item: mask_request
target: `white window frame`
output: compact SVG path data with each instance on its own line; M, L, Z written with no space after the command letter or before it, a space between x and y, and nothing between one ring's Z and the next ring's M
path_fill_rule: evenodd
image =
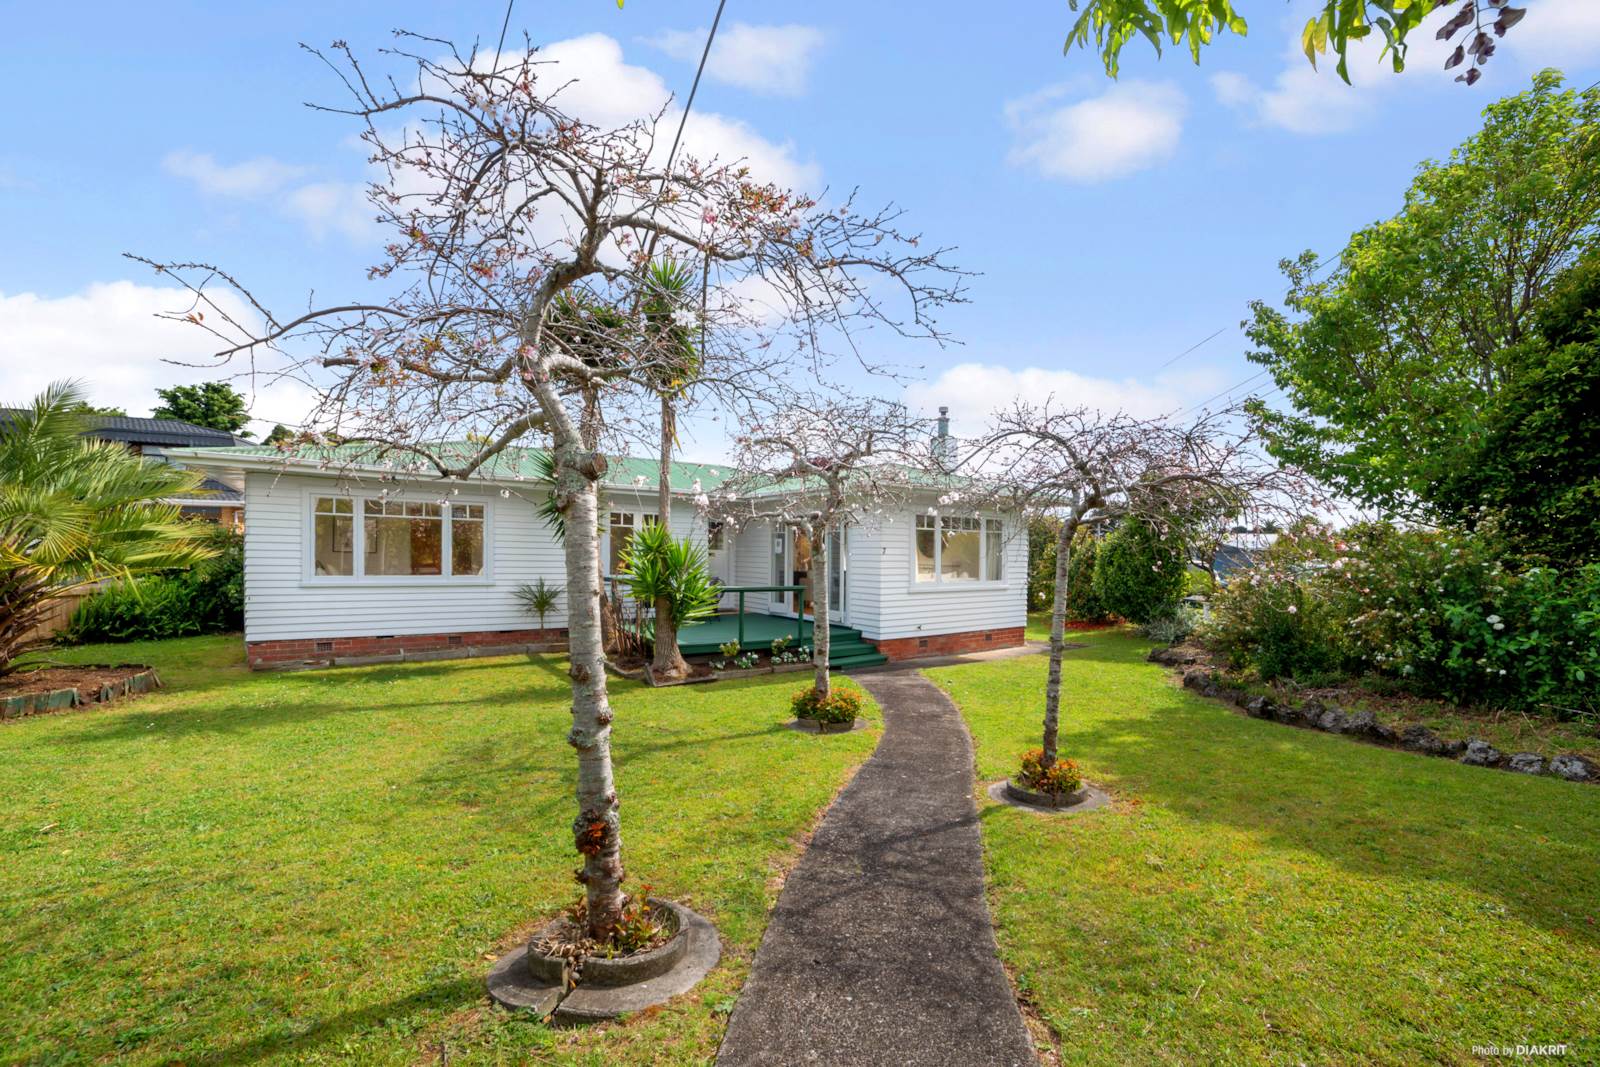
M491 502L482 498L447 498L441 517L441 569L446 572L438 575L366 575L365 501L438 503L438 498L419 494L392 494L386 498L375 494L313 488L305 490L303 495L304 537L301 584L316 586L373 586L392 585L415 586L447 585L452 587L493 584L493 540L494 508ZM352 500L353 528L354 573L350 575L319 575L315 573L315 524L317 499L331 497ZM453 563L451 517L449 513L451 504L471 505L483 508L483 529L484 561L481 574L455 575L448 572Z
M611 558L612 532L613 525L612 515L627 515L632 517L632 524L629 528L636 534L644 528L648 519L651 524L659 524L660 518L658 512L614 507L606 509L606 521L600 547L602 561L608 565Z
M950 591L968 589L1001 589L1008 586L1008 569L1005 557L1005 523L1003 517L982 514L933 512L924 510L914 514L910 525L908 562L910 574L909 592ZM942 539L939 535L945 518L977 519L978 523L979 550L978 575L975 579L959 579L945 580L942 571ZM931 580L918 577L916 544L919 521L930 519L934 522L934 571ZM992 522L1000 525L1000 578L988 579L989 565L988 525Z

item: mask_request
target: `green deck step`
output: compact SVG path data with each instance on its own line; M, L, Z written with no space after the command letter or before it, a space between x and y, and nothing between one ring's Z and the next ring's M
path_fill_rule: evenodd
M829 665L831 669L848 669L858 667L874 666L887 663L889 658L881 653L870 653L839 657L830 655Z

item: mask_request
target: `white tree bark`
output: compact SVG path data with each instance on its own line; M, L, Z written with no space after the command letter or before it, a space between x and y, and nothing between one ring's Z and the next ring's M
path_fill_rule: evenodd
M565 558L568 588L569 671L572 687L572 725L567 739L578 754L577 798L579 811L573 825L575 843L585 862L578 876L585 889L589 935L599 940L608 940L620 918L623 903L620 816L610 752L612 713L608 698L600 620L598 501L596 482L580 467L585 461L574 442L557 448L558 487L566 516Z
M1054 578L1054 592L1051 621L1049 657L1042 744L1043 752L1042 767L1047 768L1056 763L1057 755L1062 663L1070 572L1070 555L1072 540L1078 525L1077 517L1069 517L1063 521L1057 539L1057 551Z
M818 521L811 525L812 549L811 572L813 576L812 589L814 686L821 695L826 696L831 693L831 678L828 664L830 652L830 605L828 597L828 565L829 561L827 541L829 529L825 522ZM820 572L820 581L816 577Z

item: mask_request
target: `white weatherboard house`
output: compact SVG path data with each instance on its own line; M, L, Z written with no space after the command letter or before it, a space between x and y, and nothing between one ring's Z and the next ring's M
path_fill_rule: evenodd
M514 596L519 586L538 580L565 586L563 549L538 509L549 493L534 449L507 449L491 469L465 481L443 481L388 461L366 461L349 447L304 457L268 446L169 449L169 459L243 484L248 520L245 531L245 638L250 666L267 668L513 650L564 636L564 597L547 617L543 631ZM898 511L834 535L827 580L838 666L1019 645L1026 625L1026 543L1012 515L938 507L936 489ZM711 464L678 463L673 466L672 532L705 547L713 574L731 589L779 585L813 587L809 538L798 530L756 522L735 530L705 519L694 503L729 473ZM628 538L658 512L655 460L614 458L602 489L602 561L612 575ZM765 590L743 594L749 648L769 640L781 619L796 622L796 593ZM680 638L686 653L715 651L690 628ZM719 642L731 636L730 619L718 619L703 632ZM722 605L730 613L740 597L729 591Z

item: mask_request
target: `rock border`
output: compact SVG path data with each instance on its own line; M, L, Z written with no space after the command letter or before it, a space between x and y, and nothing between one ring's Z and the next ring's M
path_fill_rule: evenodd
M786 728L800 732L816 735L842 734L866 729L870 724L868 720L857 716L851 723L825 723L810 719L792 719L783 724Z
M1077 798L1063 804L1052 799L1049 795L1038 793L1017 785L1009 779L1002 779L987 786L985 792L994 801L1014 807L1044 815L1072 815L1101 809L1111 805L1111 796L1103 790L1089 783L1084 783L1079 790L1068 796Z
M71 666L89 669L128 669L137 671L128 677L102 685L95 689L89 687L60 689L0 698L0 720L10 720L97 703L104 704L130 694L139 695L164 686L154 667L146 664L75 664Z
M611 980L624 980L628 983L611 985L590 980L568 988L564 981L549 981L547 968L530 966L530 945L526 942L499 959L487 975L486 984L490 1000L508 1010L531 1011L560 1025L579 1025L605 1021L662 1004L696 986L721 959L720 938L709 921L682 905L652 898L651 904L670 908L677 918L679 932L663 946L627 960L589 960L586 969L599 961L616 968ZM665 969L655 970L664 958L667 962ZM648 976L634 980L642 971Z
M1505 754L1483 739L1447 740L1419 723L1398 730L1378 721L1371 711L1349 712L1338 706L1315 699L1291 703L1224 685L1218 672L1199 664L1199 653L1173 648L1156 648L1147 660L1181 670L1182 685L1203 697L1220 699L1239 708L1249 717L1341 735L1374 744L1428 756L1448 758L1465 765L1500 769L1532 776L1550 776L1577 783L1600 784L1600 764L1574 752L1548 758L1532 752Z

